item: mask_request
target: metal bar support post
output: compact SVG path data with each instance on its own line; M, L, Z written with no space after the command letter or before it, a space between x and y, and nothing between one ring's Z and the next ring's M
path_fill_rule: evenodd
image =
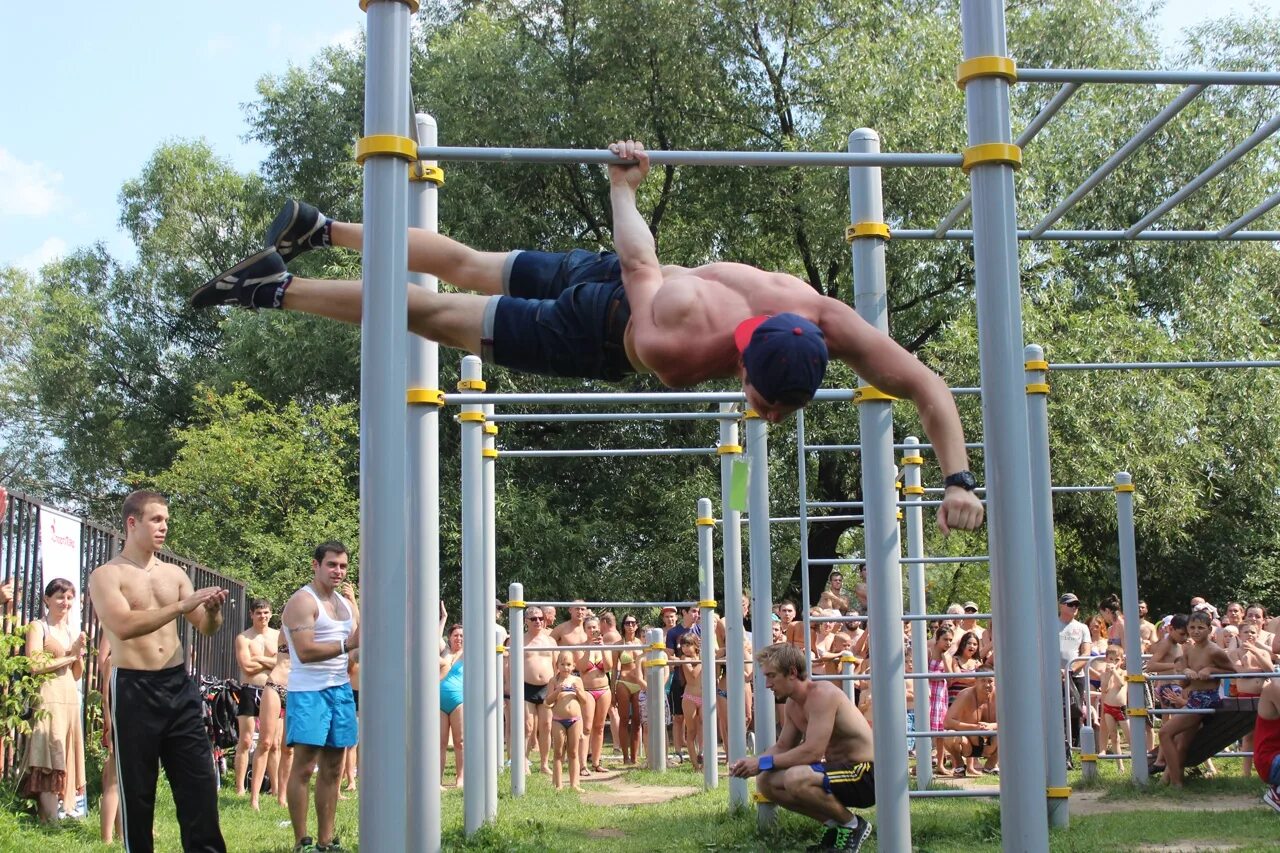
M483 405L466 405L459 416L461 431L461 496L462 534L463 636L482 651L485 645L484 636L490 632L491 620L484 602L485 550L485 522L483 434L484 418ZM464 776L473 781L465 786L463 795L464 833L470 838L487 822L486 786L483 781L492 768L487 764L484 746L487 655L472 656L473 666L463 668L464 732L476 733L473 739L474 748L464 750ZM477 356L463 357L459 386L473 387L482 384L482 362Z
M710 498L699 498L697 504L697 534L700 588L700 608L703 633L701 649L702 667L700 674L703 694L702 727L703 779L705 789L710 790L718 786L717 710L719 698L716 690L715 665L715 622L713 536L715 524ZM726 613L735 602L726 595Z
M509 631L508 648L509 652L511 697L509 720L509 747L511 763L511 793L513 797L524 796L526 786L525 719L526 712L523 692L524 678L524 616L526 608L522 583L512 583L509 588L508 613Z
M733 466L742 462L743 454L739 439L739 421L726 416L737 414L737 405L722 402L719 406L720 416L719 445L721 484L723 588L726 600L735 595L743 595L741 535L741 512L729 506ZM726 689L728 696L726 759L728 768L747 755L746 722L746 684L743 678L728 678ZM726 672L746 673L744 622L740 612L726 607L724 619ZM731 809L745 809L751 801L746 778L729 777L729 801Z
M880 849L908 853L911 849L911 827L908 792L910 785L905 728L904 647L900 641L903 616L900 531L897 519L896 469L894 464L892 400L883 394L868 394L858 406L862 474L865 554L867 560L868 630L874 639L870 647L873 719L892 722L881 727L874 740L875 782ZM877 234L854 238L851 246L855 309L862 318L879 331L888 333L888 306L885 270L885 238ZM880 169L871 167L849 169L850 219L853 223L884 223ZM870 154L879 151L879 136L873 129L861 128L848 135L849 151Z
M1067 785L1066 749L1058 640L1059 622L1056 615L1057 581L1054 535L1047 400L1049 391L1044 350L1039 345L1028 345L1024 352L1028 430L1036 554L1037 613L1041 642L1041 692L1046 733L1044 748L1046 764L1046 795L1049 826L1064 827L1069 823L1069 789Z
M365 770L366 795L360 801L361 844L369 850L396 851L407 849L409 775L405 738L409 720L404 688L409 680L408 559L406 450L407 446L405 393L408 374L407 292L408 165L402 158L380 151L364 160L364 213L362 318L360 468L361 475L360 536L365 612L374 615L364 636L363 677L370 700L365 710L360 757ZM380 2L367 8L364 130L365 136L402 135L409 131L409 6L402 2Z
M1136 756L1145 756L1149 748L1149 728L1145 697L1140 628L1141 618L1138 613L1139 591L1136 560L1133 505L1134 487L1132 475L1127 472L1116 472L1115 477L1115 493L1121 578L1122 609L1125 617L1125 658L1128 677L1127 713L1130 725L1130 752ZM1131 761L1133 782L1141 787L1148 784L1148 769L1146 760L1139 759Z
M650 628L646 634L648 647L644 664L645 672L648 727L647 732L647 757L650 770L665 774L667 764L666 747L666 722L664 690L666 661L664 635L660 628Z
M918 561L909 564L908 579L911 610L913 614L927 614L927 590L924 557L924 524L922 507L911 505L920 502L923 496L922 477L923 456L911 445L919 445L916 436L909 436L904 439L905 448L902 456L904 517L907 534L907 554ZM922 618L911 621L912 651L912 669L915 674L928 672L928 651L930 643L930 626L927 620ZM914 709L915 729L928 724L930 717L930 698L928 689L921 689L924 685L917 684L914 694ZM928 790L932 781L932 762L927 754L922 756L918 745L917 750L916 781L918 790ZM932 744L926 752L932 753Z
M484 517L484 567L481 599L484 615L483 628L480 636L483 642L480 663L484 666L485 679L484 728L482 737L472 738L472 745L483 747L485 764L490 769L483 777L485 784L485 818L488 823L497 818L498 778L502 768L502 740L500 728L501 672L497 655L496 590L496 497L495 472L497 453L495 439L498 428L486 420L495 407L487 403L483 408L486 419L482 425L482 457Z
M752 645L754 649L763 649L773 641L769 615L772 611L772 579L770 525L766 522L749 525L749 556L752 608L757 617L752 620ZM768 424L753 411L747 411L746 416L747 450L749 456L748 511L753 518L766 520L770 517L769 502L768 453ZM772 691L766 687L762 666L752 668L755 730L757 754L762 754L776 742L775 705ZM760 802L757 811L757 823L760 828L772 827L776 819L776 807L772 803Z
M1036 562L1032 508L1025 498L1031 491L1024 378L1021 304L1013 167L1006 161L994 159L973 164L968 173L973 197L974 251L987 489L995 499L989 502L988 532L994 624L1001 638L1001 652L996 658L998 710L1003 754L1020 756L1012 765L1006 764L1000 787L1002 846L1006 853L1038 853L1049 850L1043 788L1046 777L1044 750L1045 728L1039 700L1028 710L1016 686L1037 684L1042 658L1037 615L1025 602L1036 600L1035 574L1026 570ZM1011 143L1009 81L995 76L970 79L965 88L968 143L976 153ZM992 0L961 0L963 54L966 61L980 56L1008 56L1003 5Z

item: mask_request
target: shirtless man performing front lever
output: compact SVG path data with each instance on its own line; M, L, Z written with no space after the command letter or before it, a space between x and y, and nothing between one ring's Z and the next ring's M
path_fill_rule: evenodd
M652 373L668 387L688 387L710 379L740 377L749 408L774 424L808 403L822 382L829 355L835 355L882 392L913 400L937 455L947 488L937 517L940 529L975 529L982 524L983 506L974 494L960 419L947 384L899 345L864 321L848 304L822 295L797 277L722 261L693 268L659 264L654 238L636 207L636 190L649 172L649 157L640 143L626 140L609 148L629 164L609 166L616 255L575 250L564 255L532 251L480 252L441 235L413 228L409 234L408 267L481 295L409 289L409 329L417 335L482 356L486 361L524 372L615 381L633 373ZM361 249L362 225L331 221L312 206L289 201L267 232L267 247L205 284L191 296L197 308L231 303L252 308L285 308L357 324L361 317L361 282L294 278L285 263L310 248L332 245Z
M128 853L150 853L153 849L153 818L159 765L163 763L176 807L184 852L226 853L220 830L214 764L204 723L202 702L193 680L187 674L176 622L182 616L204 635L211 636L221 627L226 590L212 586L195 591L184 570L157 557L167 535L168 501L157 492L137 491L125 498L122 511L126 539L121 553L92 572L89 583L94 608L110 642L113 664L111 702L114 755L118 770L124 846Z
M807 679L805 652L785 642L763 648L756 656L768 686L778 699L786 700L784 725L776 742L762 756L740 759L729 769L732 776L743 778L757 776L757 791L778 805L824 823L828 827L819 844L806 848L811 851L858 851L873 831L869 822L850 811L850 807L867 808L875 804L872 731L869 724L840 688L829 682L815 682Z

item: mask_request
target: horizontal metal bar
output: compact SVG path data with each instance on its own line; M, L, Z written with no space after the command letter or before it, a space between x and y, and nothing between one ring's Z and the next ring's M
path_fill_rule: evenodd
M1052 69L1017 68L1018 82L1149 84L1261 85L1280 86L1280 73L1267 72L1193 71L1168 70Z
M941 621L963 619L983 620L992 618L991 613L967 613L953 614L904 614L900 617L902 622L935 621ZM813 623L834 622L838 623L849 622L867 622L867 616L807 616L804 620ZM928 673L917 677L928 678Z
M974 556L955 556L951 557L935 556L913 557L899 557L897 562L910 565L920 564L924 565L937 564L953 564L986 563L990 562L990 557L982 555ZM924 505L935 503L927 501L920 501L919 504Z
M825 451L860 452L862 446L858 444L815 444L813 445L805 445L804 451ZM932 443L920 443L914 444L897 443L892 446L897 450L915 449L932 451L933 447ZM965 442L964 447L968 449L984 449L983 442Z
M686 405L728 403L745 403L745 395L741 392L581 392L577 393L460 392L444 394L446 405L492 404L497 405L607 405ZM851 389L819 389L814 396L815 401L851 402L855 391Z
M569 602L559 601L526 601L526 607L543 607L547 606L558 607L566 607L585 606L589 608L600 607L685 607L698 605L698 601L586 601Z
M1109 370L1154 370L1272 368L1280 367L1280 361L1194 361L1172 362L1130 362L1108 363L1055 363L1050 365L1050 371Z
M688 412L673 412L590 413L549 412L542 414L505 414L499 413L488 415L487 421L498 423L535 423L578 422L643 421L659 421L668 420L677 421L700 420L736 420L742 417L742 413Z
M543 650L548 652L571 651L608 651L641 650L646 649L646 643L638 644L604 644L598 645L590 644L568 645L560 645L553 647L533 647L525 646L525 651Z
M909 731L906 733L908 738L914 737L919 738L954 737L981 737L998 736L998 731L994 729L989 730L948 731Z
M499 450L499 458L564 458L579 457L583 458L606 457L646 457L669 456L717 455L717 447L703 448L596 449L558 450Z
M863 506L865 502L859 501L806 501L805 506L812 508L854 508Z
M935 680L942 681L984 677L989 678L994 678L996 674L992 671L976 671L968 673L905 673L903 677L910 680ZM866 681L871 679L871 674L815 674L810 677L815 681Z
M1175 708L1164 709L1156 708L1147 709L1148 714L1161 715L1204 715L1217 713L1215 709L1197 709Z
M692 151L650 150L649 158L655 165L782 167L804 166L849 168L854 167L961 167L962 155L949 153L891 153L736 151ZM625 164L630 163L606 149L469 147L420 146L417 153L418 159L445 162L486 162L576 164Z
M1032 236L1037 237L1045 232L1055 222L1125 161L1147 140L1172 119L1204 90L1205 84L1192 84L1183 90L1175 100L1164 108L1100 166L1064 200L1042 219L1032 231Z
M1250 241L1273 242L1280 241L1280 231L1238 231L1225 238L1221 237L1218 231L1200 230L1147 230L1132 235L1123 230L1049 230L1033 239L1031 229L1018 229L1017 234L1019 240L1063 241L1123 240L1142 241L1212 241L1243 242ZM973 231L969 229L952 229L939 236L931 229L892 229L893 240L955 240L968 241L973 239Z
M1245 226L1259 218L1280 203L1280 191L1277 191L1251 210L1216 233L1221 238L1227 238L1235 234Z
M1280 675L1280 669L1275 670L1251 671L1244 672L1214 673L1201 680L1218 680L1240 678L1262 678ZM1149 674L1145 676L1148 681L1175 681L1186 680L1185 672L1181 674Z
M816 558L807 561L808 565L814 566L864 565L866 562L865 558Z
M864 519L864 515L835 515L823 516L819 515L817 516L806 516L804 520L811 523L861 521ZM769 522L784 523L795 523L803 520L798 516L787 516L785 517L771 517ZM748 518L743 517L742 521L745 525L750 523ZM722 523L722 519L718 519L716 523Z
M1277 115L1260 127L1252 134L1221 157L1173 195L1135 223L1126 232L1126 237L1132 237L1141 232L1177 205L1268 138L1280 127L1280 115Z
M914 799L950 798L998 798L1000 794L1000 788L985 787L985 788L951 789L910 790L908 796ZM947 781L946 777L939 777L937 781Z

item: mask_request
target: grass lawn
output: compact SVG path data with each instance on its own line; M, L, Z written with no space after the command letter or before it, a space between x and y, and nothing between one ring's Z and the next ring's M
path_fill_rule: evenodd
M815 823L782 811L775 828L764 834L757 833L754 814L729 815L726 808L727 788L702 793L699 776L682 767L663 774L632 770L613 782L587 782L587 791L622 790L635 785L682 786L695 793L665 803L633 806L602 806L583 803L576 792L554 792L545 776L530 775L525 798L509 799L507 777L502 779L498 822L467 841L462 834L462 792L450 788L444 795L444 849L479 851L708 851L786 851L803 849L820 835ZM1099 806L1120 811L1072 817L1070 829L1053 832L1050 845L1054 851L1130 851L1145 845L1180 844L1183 849L1225 843L1240 851L1275 851L1280 837L1280 816L1259 803L1262 789L1256 778L1241 780L1237 761L1219 761L1219 778L1191 781L1183 793L1160 788L1140 793L1112 771L1104 769ZM914 848L919 851L994 851L999 849L999 810L995 800L917 800L911 805ZM266 797L260 814L224 788L220 796L222 826L229 850L238 853L282 853L291 849L292 839L285 811ZM53 829L40 828L31 815L0 810L0 852L111 851L97 840L97 815ZM162 783L157 810L157 851L177 851L180 844L171 798ZM358 799L339 802L338 832L356 850ZM1209 803L1222 810L1197 810L1197 803ZM1072 785L1080 786L1078 774L1073 774Z

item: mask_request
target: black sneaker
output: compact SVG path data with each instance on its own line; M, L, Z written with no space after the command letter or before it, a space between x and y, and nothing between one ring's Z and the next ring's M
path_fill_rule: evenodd
M267 248L247 258L197 289L190 298L191 304L198 309L217 305L232 304L250 308L281 308L286 288L293 278L286 270L284 261L274 248Z
M346 848L342 847L338 838L335 836L328 845L318 845L316 849L321 853L347 853Z
M806 853L822 853L834 849L839 826L829 826L818 843L805 848Z
M303 837L295 846L294 853L315 853L319 850L311 837Z
M329 233L329 219L314 206L291 199L285 202L283 208L267 229L265 240L265 246L276 250L286 263L309 249L330 246Z
M860 850L863 844L870 836L872 829L871 824L866 820L858 816L856 825L852 828L842 826L837 828L837 835L833 845L834 849L848 853L855 853Z

